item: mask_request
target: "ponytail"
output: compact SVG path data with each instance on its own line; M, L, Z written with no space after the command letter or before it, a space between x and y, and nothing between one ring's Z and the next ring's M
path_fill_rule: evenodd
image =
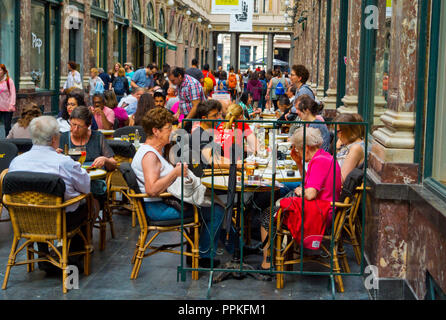
M228 111L225 119L230 121L226 123L225 128L226 129L232 129L232 126L235 120L239 118L242 114L243 116L243 109L240 105L236 104L233 104L228 107Z

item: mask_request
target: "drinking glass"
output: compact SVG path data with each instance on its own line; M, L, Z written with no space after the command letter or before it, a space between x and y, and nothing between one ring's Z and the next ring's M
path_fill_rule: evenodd
M80 148L80 153L81 153L79 158L78 161L81 165L82 166L86 159L86 147L80 147L79 150Z

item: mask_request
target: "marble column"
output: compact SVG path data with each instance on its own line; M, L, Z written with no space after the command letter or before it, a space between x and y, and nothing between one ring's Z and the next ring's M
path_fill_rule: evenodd
M272 33L268 33L267 44L267 70L272 70L273 68L274 50L274 34ZM232 51L232 48L231 49Z
M90 33L91 25L91 1L85 1L84 8L84 17L83 28L84 26L83 35L83 44L84 48L83 55L83 62L84 60L83 66L84 72L83 71L84 78L83 76L83 81L84 89L88 87L91 76L90 75L90 69L94 66L90 66L90 62L89 51L91 40L90 42L91 32Z
M114 9L114 4L112 0L108 0L108 9L109 7L108 13L107 34L107 65L104 69L105 72L113 68L114 60L113 51L114 53L113 33L114 35L114 24L113 20L114 14L113 15ZM133 67L136 68L136 66Z
M215 32L210 32L208 38L208 63L211 71L215 69L215 64L214 47L216 44L217 43L215 38L214 36Z
M330 30L331 28L330 51L330 64L329 83L329 87L326 92L326 96L323 101L325 105L324 109L325 115L329 118L335 117L336 113L337 87L338 61L338 44L340 19L340 0L332 0L331 25Z
M386 24L386 1L378 1L379 13L379 27L377 31L376 40L375 70L375 85L374 108L374 113L373 126L383 126L383 123L380 118L384 114L386 110L387 102L384 96L383 89L384 61L387 38L386 36L388 30Z
M358 113L358 94L359 88L360 48L361 26L361 20L362 14L361 5L361 1L353 0L349 0L349 9L348 18L349 16L348 29L347 57L346 74L346 94L342 100L344 105L337 109L339 113Z
M31 0L21 0L20 15L21 21L29 21L29 23L20 23L20 49L21 53L27 52L27 53L31 52L31 46L32 42L31 35ZM19 82L20 90L35 90L35 85L30 75L31 69L31 63L28 55L22 54L20 56L20 77Z
M392 2L393 10L391 29L390 61L389 82L388 107L387 111L381 116L381 121L384 123L385 127L380 128L373 133L375 140L372 151L376 151L375 155L376 159L385 164L386 162L409 163L413 163L415 140L414 134L415 120L415 106L416 64L415 64L417 53L417 28L418 0L395 0Z
M319 60L318 67L319 75L317 85L316 94L318 99L323 99L324 95L325 68L325 64L326 42L326 29L327 9L327 5L326 1L322 1L321 4L320 27L319 38Z
M312 42L312 63L309 70L310 71L311 87L314 93L317 89L318 73L318 64L319 44L319 40L318 42L320 30L319 19L319 9L321 0L314 0L315 4L313 8L313 16L312 20L314 21L313 25L312 36L313 41Z

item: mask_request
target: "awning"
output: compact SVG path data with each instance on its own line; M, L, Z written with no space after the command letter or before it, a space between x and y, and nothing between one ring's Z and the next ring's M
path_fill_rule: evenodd
M159 47L166 48L166 47L171 50L176 50L177 48L176 46L156 32L143 27L141 27L137 25L133 25L134 29L135 28L153 41L154 41L156 46Z

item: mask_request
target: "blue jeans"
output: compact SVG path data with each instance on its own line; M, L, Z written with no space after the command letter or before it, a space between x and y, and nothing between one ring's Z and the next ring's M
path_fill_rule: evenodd
M292 191L294 191L297 187L301 186L301 182L283 182L284 188L281 188L280 191L280 198L282 198L287 194Z
M197 208L202 221L202 225L199 242L199 250L201 258L211 258L211 237L213 242L213 250L212 257L214 257L217 249L219 238L220 240L221 227L224 216L224 208L216 204L214 207L214 216L211 226L211 207ZM181 213L174 208L169 206L160 200L155 202L145 202L145 212L149 219L154 221L165 220L173 220L181 218ZM193 217L193 209L184 211L184 218Z

